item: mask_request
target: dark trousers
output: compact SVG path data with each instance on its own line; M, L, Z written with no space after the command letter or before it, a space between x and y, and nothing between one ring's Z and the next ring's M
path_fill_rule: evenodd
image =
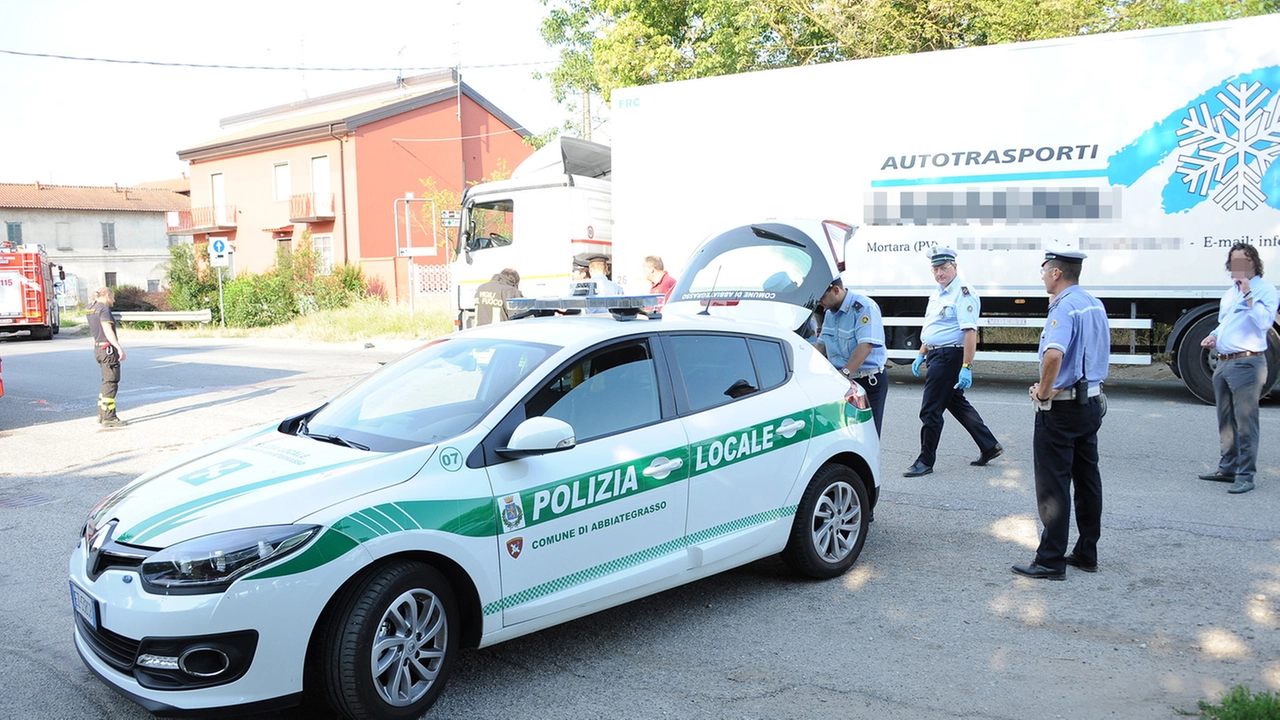
M100 366L102 381L98 402L98 412L99 420L117 419L115 399L121 375L119 357L114 348L110 346L105 348L95 346L95 358Z
M971 436L981 451L985 452L998 444L996 438L983 421L980 415L966 399L963 390L955 388L963 362L963 347L928 349L926 360L928 366L921 408L919 416L922 422L921 435L921 450L918 460L931 468L936 461L936 452L944 421L944 411L950 412Z
M884 409L887 393L887 374L882 371L874 375L853 380L867 393L869 403L872 411L874 423L877 431L877 435L881 435Z
M1220 362L1213 375L1220 441L1220 458L1218 471L1224 474L1233 475L1240 481L1252 481L1255 476L1259 434L1259 404L1267 372L1266 358L1262 356L1250 356Z
M1097 544L1100 534L1102 503L1101 479L1098 464L1097 434L1102 422L1102 406L1099 397L1091 397L1084 406L1073 400L1055 400L1049 410L1036 412L1033 440L1035 481L1039 516L1044 527L1034 563L1056 570L1064 569L1070 522L1071 492L1074 486L1074 504L1079 537L1072 553L1088 566L1097 562Z

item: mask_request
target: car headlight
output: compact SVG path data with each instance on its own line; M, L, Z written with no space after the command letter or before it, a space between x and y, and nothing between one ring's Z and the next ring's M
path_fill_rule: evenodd
M168 595L213 593L225 590L238 577L256 568L278 560L304 546L321 528L316 525L278 525L240 529L203 536L179 543L155 553L143 562L141 572L143 586L151 593Z

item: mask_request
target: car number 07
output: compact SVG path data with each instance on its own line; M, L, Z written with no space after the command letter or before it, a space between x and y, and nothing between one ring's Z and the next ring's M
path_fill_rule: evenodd
M462 454L456 449L450 447L442 449L440 457L440 464L446 471L453 472L457 471L462 468L463 460Z

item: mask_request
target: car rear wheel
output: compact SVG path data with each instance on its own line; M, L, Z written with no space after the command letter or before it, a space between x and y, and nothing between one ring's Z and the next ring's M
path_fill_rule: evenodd
M788 543L782 554L784 561L797 572L812 577L825 579L841 575L851 567L861 552L869 525L868 497L864 481L854 470L840 464L826 464L821 467L809 483L799 505Z
M347 588L334 609L320 647L320 677L326 701L340 716L360 720L403 720L420 717L434 703L442 691L456 659L459 635L457 602L451 587L441 573L426 564L404 561L385 566Z

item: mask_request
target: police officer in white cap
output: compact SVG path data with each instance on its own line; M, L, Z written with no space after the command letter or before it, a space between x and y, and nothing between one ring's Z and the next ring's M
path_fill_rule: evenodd
M1011 567L1016 574L1038 579L1063 580L1067 564L1088 572L1096 572L1098 565L1097 545L1100 535L1102 500L1097 437L1104 411L1101 385L1109 370L1110 334L1105 306L1078 285L1085 253L1076 250L1063 249L1047 251L1040 272L1051 303L1039 346L1040 380L1028 389L1036 409L1033 434L1034 468L1038 509L1043 531L1033 562ZM1072 552L1067 552L1073 486L1078 538Z
M916 477L932 473L943 423L943 413L948 410L971 435L982 453L970 465L983 466L1003 453L1003 449L977 412L964 396L964 390L972 386L971 365L977 344L977 331L980 303L979 296L959 279L956 264L956 250L944 247L933 247L929 253L933 276L939 287L930 295L918 356L912 364L912 373L919 378L921 364L928 366L920 413L921 425L921 452L914 464L903 473L905 477Z

